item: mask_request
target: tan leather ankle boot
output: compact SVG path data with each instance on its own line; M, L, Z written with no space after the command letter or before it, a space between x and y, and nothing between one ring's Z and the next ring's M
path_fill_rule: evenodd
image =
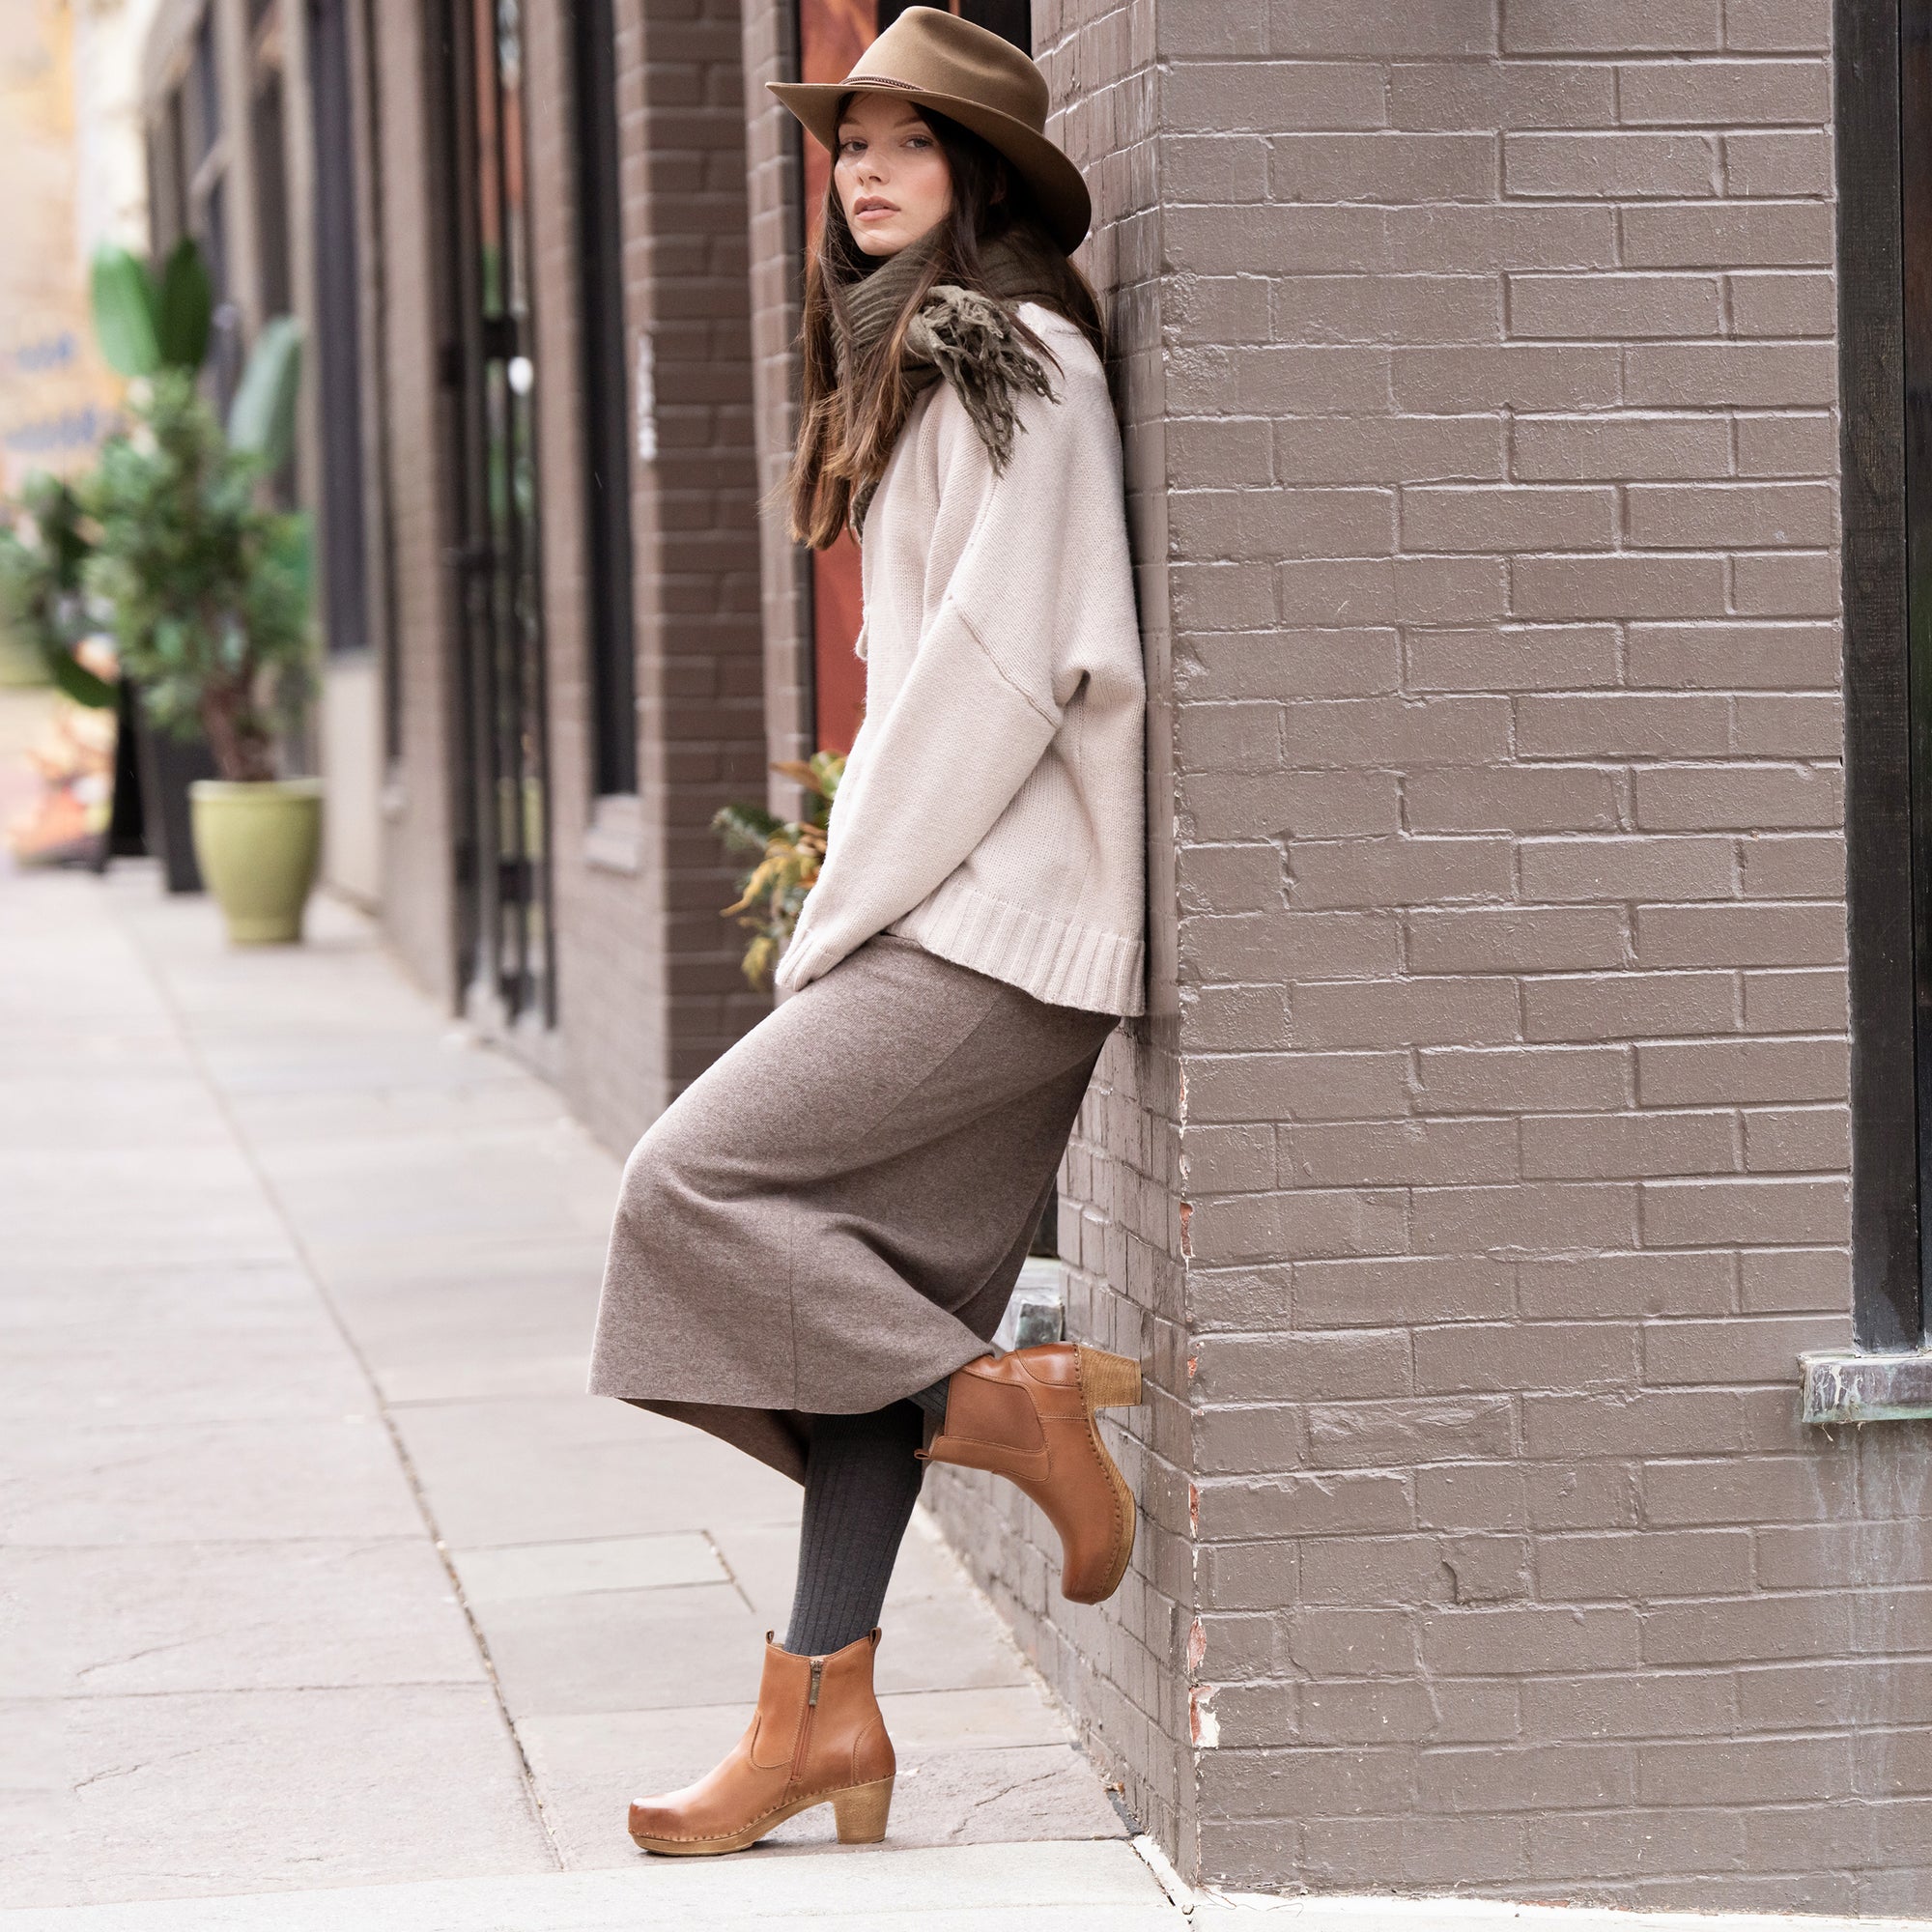
M1041 1508L1060 1535L1063 1550L1063 1594L1075 1603L1098 1603L1119 1587L1131 1554L1136 1525L1135 1499L1094 1427L1094 1411L1101 1406L1132 1406L1142 1402L1140 1366L1130 1359L1060 1342L976 1360L954 1373L949 1380L944 1427L924 1453L930 1461L993 1471L1012 1481Z
M768 1637L757 1707L751 1724L731 1752L706 1776L679 1791L632 1803L629 1813L630 1835L641 1849L667 1855L707 1855L745 1850L794 1814L825 1802L833 1803L840 1843L874 1843L885 1837L896 1762L873 1690L873 1656L881 1633L877 1631L826 1657L793 1656Z

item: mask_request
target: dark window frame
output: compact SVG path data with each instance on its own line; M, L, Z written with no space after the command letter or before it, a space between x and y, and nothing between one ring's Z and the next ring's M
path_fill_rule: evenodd
M185 114L185 151L190 179L207 163L218 146L223 130L223 108L217 53L215 9L212 4L205 6L193 29L183 95Z
M1925 1237L1932 1220L1932 838L1915 839L1914 823L1932 829L1932 590L1914 602L1909 582L1932 566L1932 0L1839 0L1836 9L1836 136L1839 178L1840 350L1851 1062L1854 1315L1861 1348L1889 1350L1922 1348L1929 1326Z
M362 272L358 225L360 162L353 115L354 54L350 14L355 0L308 0L309 89L315 173L311 208L320 489L319 560L328 653L357 652L371 647L368 505L370 494L361 332Z
M265 321L294 311L293 275L289 230L292 210L288 185L285 77L279 62L258 65L251 91L249 134L255 174L255 229L260 312Z
M154 255L162 260L190 229L189 172L186 160L183 85L179 81L164 92L149 124L148 167L150 220Z
M593 797L635 795L639 788L631 399L624 295L622 192L617 111L613 8L611 0L576 0L572 8L580 372L587 618L590 775Z

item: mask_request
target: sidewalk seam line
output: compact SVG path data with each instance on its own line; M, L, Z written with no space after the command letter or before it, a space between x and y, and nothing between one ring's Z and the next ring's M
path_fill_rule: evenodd
M110 902L111 915L154 986L185 1052L194 1074L211 1096L217 1113L293 1248L302 1271L366 1383L434 1549L479 1655L501 1721L514 1752L526 1799L558 1871L568 1871L523 1741L503 1696L499 1676L482 1629L469 1602L415 1465L398 1429L377 1377L317 1266L288 1208L229 1105L227 1095L213 1076L190 1024L166 979L139 936Z

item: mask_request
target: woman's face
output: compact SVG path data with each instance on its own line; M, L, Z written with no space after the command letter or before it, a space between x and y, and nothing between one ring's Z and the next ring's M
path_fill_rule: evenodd
M834 178L847 224L860 248L869 256L893 256L945 220L952 207L952 179L945 154L919 110L883 93L854 93L838 124Z

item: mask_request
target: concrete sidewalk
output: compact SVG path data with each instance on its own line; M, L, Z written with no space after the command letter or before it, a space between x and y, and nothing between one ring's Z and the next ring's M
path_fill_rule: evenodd
M927 1889L907 1864L951 1848L1048 1841L1054 1858L953 1860L924 1902L1003 1923L1024 1872L1078 1874L1055 1924L1178 1923L1089 1764L986 1604L923 1521L909 1540L889 1603L878 1678L902 1765L887 1850L838 1852L826 1807L782 1827L773 1847L710 1871L642 1858L624 1833L625 1800L706 1769L745 1723L765 1630L783 1624L796 1539L797 1489L696 1432L582 1394L583 1366L617 1169L526 1071L450 1025L402 981L358 917L324 900L302 951L230 952L205 900L164 900L146 867L98 880L72 875L0 878L0 1906L53 1908L316 1890L316 1916L343 1906L342 1887L402 1888L408 1906L361 1893L355 1925L419 1924L420 1883L611 1872L630 1922L659 1894L687 1921L769 1910L900 1915ZM209 1909L18 1912L19 1925L321 1924L253 1896L232 1921ZM534 1906L474 1923L550 1924Z
M581 1393L615 1169L535 1078L445 1022L400 980L360 919L325 900L300 952L229 952L205 901L165 901L144 867L91 877L0 877L0 1932L753 1932L836 1923L841 1932L1708 1932L1715 1926L1881 1932L1886 1920L1648 1918L1471 1901L1295 1900L1188 1891L1127 1830L996 1618L922 1519L895 1577L878 1670L901 1770L887 1846L838 1849L827 1809L791 1822L766 1847L728 1861L649 1861L624 1835L626 1796L704 1770L743 1727L764 1630L784 1620L798 1492L708 1438Z

